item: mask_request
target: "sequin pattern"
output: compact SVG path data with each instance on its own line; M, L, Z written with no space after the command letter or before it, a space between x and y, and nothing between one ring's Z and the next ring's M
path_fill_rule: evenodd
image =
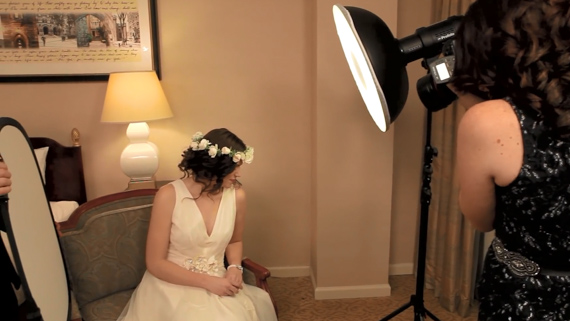
M524 158L521 170L514 182L505 187L496 187L496 215L494 224L496 235L508 250L520 253L530 260L536 262L543 268L555 270L570 270L570 206L568 200L570 196L570 143L556 139L551 135L542 118L532 110L518 108L513 105L521 126L524 146ZM484 269L478 286L479 310L479 321L515 320L528 321L540 320L565 321L570 320L570 276L549 276L541 274L523 277L517 276L504 263L500 262L491 248L487 254Z

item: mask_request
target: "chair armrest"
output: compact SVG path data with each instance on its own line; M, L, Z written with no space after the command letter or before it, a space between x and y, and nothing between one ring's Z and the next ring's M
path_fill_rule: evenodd
M250 271L255 275L256 281L256 285L261 288L260 283L260 282L264 282L271 275L269 270L266 268L248 258L246 258L242 260L242 266L246 269Z
M267 280L271 275L270 271L266 268L248 258L242 259L242 264L243 268L248 270L254 274L256 282L256 286L266 291L269 295L274 307L277 316L277 306L275 301L270 291L269 286Z
M59 222L55 222L56 229L58 237L61 237L62 235L61 230L61 226Z

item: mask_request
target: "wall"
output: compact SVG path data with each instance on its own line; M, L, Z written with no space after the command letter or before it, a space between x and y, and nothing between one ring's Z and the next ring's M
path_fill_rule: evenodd
M160 46L162 66L162 84L174 112L175 118L148 123L151 128L150 140L160 148L159 180L174 179L180 176L177 166L181 152L188 144L192 133L218 127L227 127L257 149L255 162L243 169L243 182L248 195L248 212L245 235L245 254L272 269L275 276L309 275L312 267L314 281L322 296L352 296L365 286L370 286L368 294L387 293L389 263L400 264L400 272L409 268L414 256L414 231L409 231L416 223L421 157L421 108L411 91L409 104L391 131L384 134L379 132L366 112L341 51L332 20L332 0L313 1L293 0L285 2L250 0L245 7L242 2L185 1L159 0L158 5ZM89 199L126 189L127 180L119 168L119 155L127 143L125 133L126 125L104 124L99 121L107 82L82 82L78 83L40 83L0 84L0 94L3 98L2 115L12 117L21 122L30 136L45 136L70 144L69 133L76 126L81 132ZM396 35L409 33L419 26L429 10L428 0L416 5L414 0L354 0L343 3L366 8L382 16ZM410 13L420 6L424 15ZM403 149L395 147L407 145L414 147ZM410 71L411 78L420 71Z
M393 130L383 134L373 122L361 98L347 64L337 35L332 15L332 5L338 2L319 0L317 5L316 26L316 114L314 125L316 130L315 161L316 180L315 197L316 207L313 231L316 235L313 251L316 255L316 263L312 268L317 298L329 298L342 291L343 297L389 295L390 289L388 282L393 156ZM347 1L342 5L364 7L373 12L382 12L386 15L385 22L395 28L397 16L397 0L387 1Z
M421 176L424 145L425 117L425 108L419 99L416 89L416 83L419 78L426 75L426 71L421 65L421 60L417 60L408 64L407 70L409 79L409 92L406 105L393 127L394 131L394 153L392 215L392 232L390 252L391 274L411 274L414 270L417 234L410 231L417 230L420 206ZM397 37L401 38L413 34L418 28L430 25L432 0L398 0L398 11Z

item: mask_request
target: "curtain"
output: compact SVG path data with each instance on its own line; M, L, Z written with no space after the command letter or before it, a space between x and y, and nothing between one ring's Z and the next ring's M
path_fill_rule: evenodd
M433 114L431 145L438 149L438 155L433 162L432 200L429 219L427 249L426 272L426 288L433 290L441 305L446 309L463 317L468 315L473 304L475 283L480 259L480 233L473 229L460 212L458 204L458 182L455 173L456 134L459 122L464 112L464 108L455 103L448 107ZM445 19L453 15L462 15L474 0L433 0L432 22L437 22Z

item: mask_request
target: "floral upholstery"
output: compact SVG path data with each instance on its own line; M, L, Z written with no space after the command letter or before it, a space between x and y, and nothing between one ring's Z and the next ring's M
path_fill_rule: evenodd
M124 291L106 296L100 299L87 304L81 310L81 316L85 321L89 320L106 321L116 321L118 317L129 300L134 289L129 289L131 290Z
M82 214L75 228L61 230L61 243L71 282L72 287L81 315L85 321L98 320L116 320L134 289L139 283L145 271L144 251L153 196L141 196L114 201L91 209Z

